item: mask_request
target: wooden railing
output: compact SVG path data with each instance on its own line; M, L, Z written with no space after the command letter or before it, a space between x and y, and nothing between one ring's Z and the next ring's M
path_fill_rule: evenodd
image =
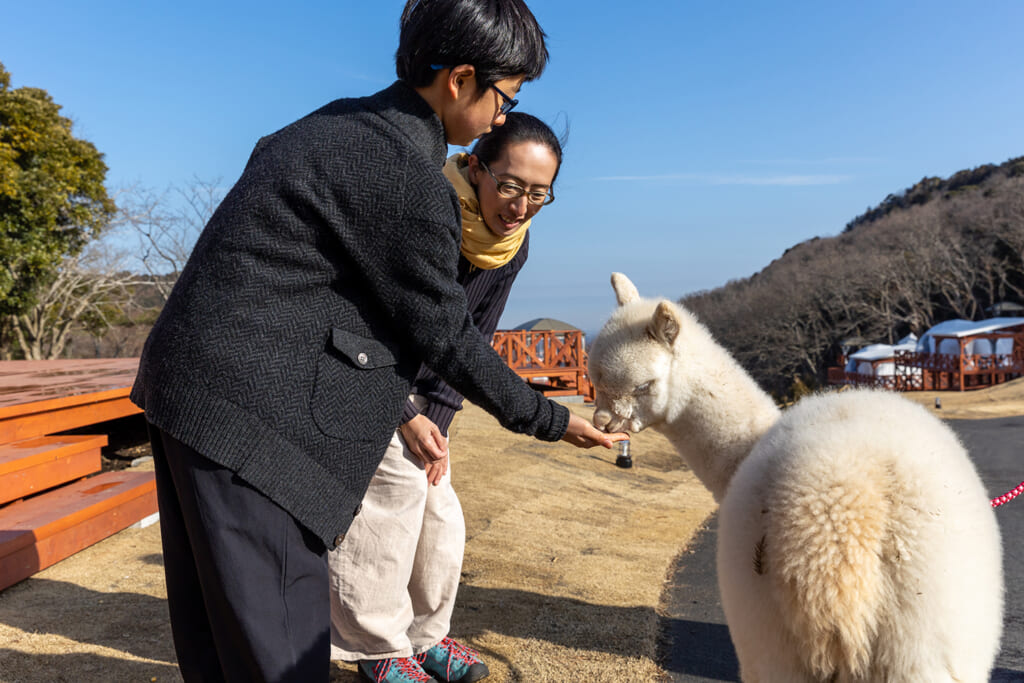
M902 378L898 375L874 375L861 373L845 372L841 367L828 368L828 383L834 385L851 384L851 385L872 387L893 390L902 390Z
M587 375L587 356L584 346L584 334L578 330L497 330L493 336L492 345L510 367L523 379L548 395L579 395L593 401L594 391Z

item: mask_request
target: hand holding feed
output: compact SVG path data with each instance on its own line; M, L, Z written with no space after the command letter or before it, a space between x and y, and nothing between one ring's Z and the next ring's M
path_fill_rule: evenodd
M615 442L630 439L629 435L623 432L611 433L601 432L588 421L581 417L574 415L570 415L568 428L561 440L581 448L589 448L600 445L610 449Z

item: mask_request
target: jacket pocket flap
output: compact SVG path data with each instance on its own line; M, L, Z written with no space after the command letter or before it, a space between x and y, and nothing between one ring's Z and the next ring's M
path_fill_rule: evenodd
M353 363L356 367L364 369L372 369L395 365L397 362L391 350L381 342L354 334L345 330L335 327L332 331L332 346Z

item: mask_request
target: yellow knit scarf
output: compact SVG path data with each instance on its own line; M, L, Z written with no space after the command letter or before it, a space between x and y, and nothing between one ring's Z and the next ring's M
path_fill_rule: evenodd
M482 217L476 192L468 178L469 169L468 164L469 155L465 153L458 153L451 156L444 165L443 171L458 193L461 208L462 226L461 253L474 265L482 269L493 269L503 266L511 260L520 248L531 220L527 220L513 233L504 237L498 236L489 229Z

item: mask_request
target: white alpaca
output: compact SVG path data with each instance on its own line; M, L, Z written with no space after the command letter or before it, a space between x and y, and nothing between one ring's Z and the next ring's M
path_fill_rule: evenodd
M998 651L1002 628L1003 584L999 530L985 490L962 445L951 430L922 407L885 391L853 391L808 397L783 413L691 314L675 303L642 299L625 275L611 276L619 306L590 348L590 376L597 389L595 425L608 431L656 429L666 435L719 502L718 578L724 610L745 683L985 683Z

